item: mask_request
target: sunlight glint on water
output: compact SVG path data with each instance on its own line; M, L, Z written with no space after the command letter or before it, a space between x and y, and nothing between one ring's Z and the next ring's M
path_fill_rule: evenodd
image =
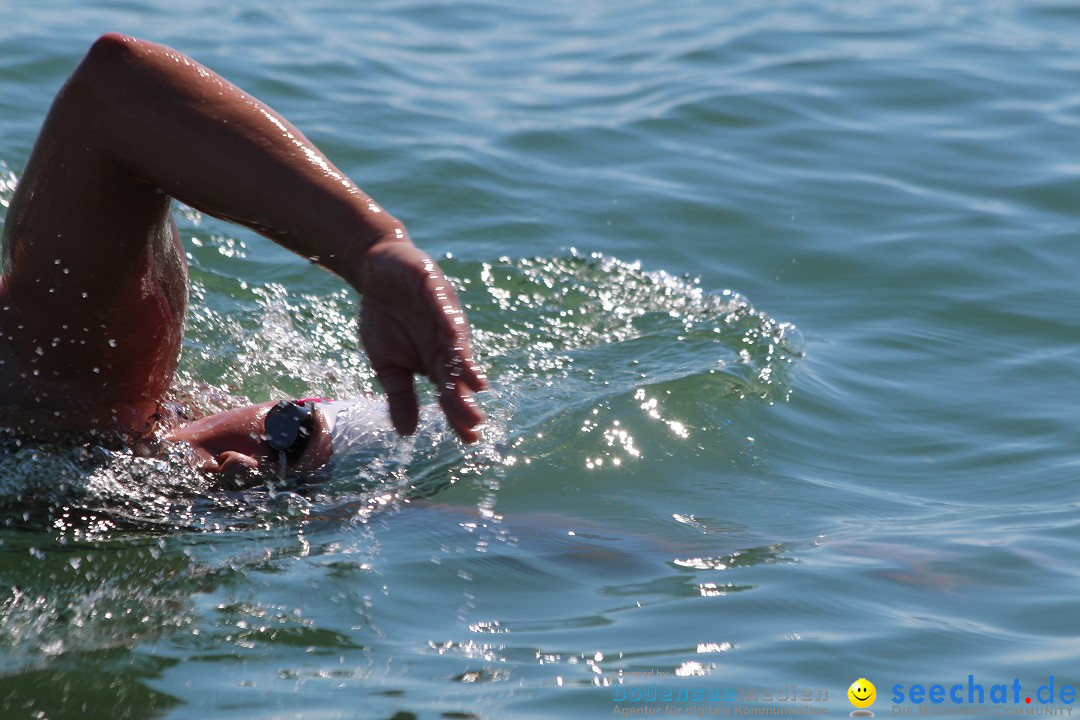
M968 3L724 2L372 3L109 4L42 1L0 11L0 221L52 96L98 32L121 30L173 44L272 104L410 229L413 238L445 267L467 305L492 389L478 398L491 420L479 447L462 448L430 409L419 432L304 483L228 491L189 470L182 449L154 459L97 447L0 446L0 717L225 718L592 718L613 715L615 690L826 689L829 714L850 713L844 690L859 676L885 688L918 682L1080 683L1075 671L1076 448L1080 446L1080 347L1075 158L1080 14L1060 1L983 0ZM339 281L256 236L183 207L176 209L193 278L187 338L174 400L202 413L278 397L355 397L375 389L355 335L356 300Z

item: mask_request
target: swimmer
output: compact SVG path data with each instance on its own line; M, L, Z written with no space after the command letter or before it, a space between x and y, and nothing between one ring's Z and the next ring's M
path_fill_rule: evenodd
M486 386L471 354L468 322L451 287L434 261L412 243L403 225L355 185L294 127L269 107L172 48L117 34L99 37L62 88L50 110L10 204L2 237L4 274L0 280L0 425L21 436L49 439L90 431L116 433L134 442L157 435L190 445L202 470L227 473L276 467L283 456L291 468L304 472L327 462L346 415L386 412L369 400L347 405L292 398L241 407L183 424L162 403L178 365L188 299L188 265L171 209L173 197L212 216L244 225L343 278L361 295L360 336L387 399L390 423L400 434L412 434L419 420L413 375L428 377L450 426L464 442L475 442L482 417L472 395Z

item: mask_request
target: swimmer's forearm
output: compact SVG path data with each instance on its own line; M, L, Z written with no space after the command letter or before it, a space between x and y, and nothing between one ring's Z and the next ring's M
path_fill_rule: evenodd
M64 92L83 92L105 119L100 130L117 161L130 173L203 212L251 227L282 245L327 267L361 291L360 260L371 246L383 240L407 240L403 225L362 192L295 128L270 108L184 55L163 46L111 33L97 40Z

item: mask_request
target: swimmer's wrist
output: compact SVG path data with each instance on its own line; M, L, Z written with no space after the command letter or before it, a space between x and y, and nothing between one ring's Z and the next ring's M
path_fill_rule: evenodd
M394 219L390 227L372 237L354 241L346 254L344 266L339 274L362 296L368 284L368 274L371 269L371 260L381 253L382 248L392 245L404 244L413 245L403 224Z

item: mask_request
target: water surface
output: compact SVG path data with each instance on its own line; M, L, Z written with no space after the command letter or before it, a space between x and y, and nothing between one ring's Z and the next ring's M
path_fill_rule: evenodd
M476 345L492 379L486 442L466 450L431 416L419 436L279 501L262 489L224 493L169 458L144 460L91 448L3 447L0 465L0 703L5 717L228 718L607 717L620 689L827 688L831 716L851 711L844 691L859 676L877 684L881 715L892 684L982 682L1077 684L1076 570L1080 525L1075 489L1080 410L1077 232L1080 14L1069 4L1032 0L878 3L417 2L189 3L181 10L156 0L0 7L0 199L21 172L51 97L97 33L115 29L174 45L281 110L357 182L400 218L454 279L476 327ZM358 301L340 282L251 232L178 208L194 286L179 384L209 404L296 394L355 394L374 388L352 328Z

